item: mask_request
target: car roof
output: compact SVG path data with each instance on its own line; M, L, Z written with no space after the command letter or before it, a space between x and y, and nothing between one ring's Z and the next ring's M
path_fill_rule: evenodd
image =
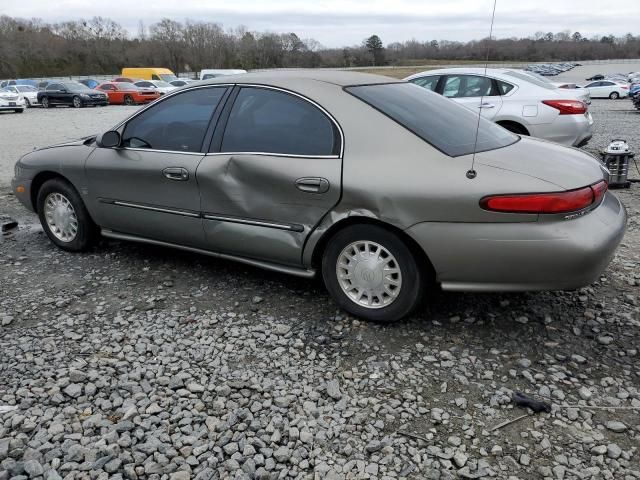
M417 73L406 78L408 79L431 75L456 74L478 74L485 75L498 76L503 75L512 70L513 69L505 69L477 67L455 67L452 68L429 70Z
M251 72L250 73L224 76L199 82L199 85L226 83L243 84L262 84L286 87L288 83L307 80L327 83L341 87L348 86L368 84L379 84L403 82L400 80L380 75L350 71L334 70L300 69L295 70Z

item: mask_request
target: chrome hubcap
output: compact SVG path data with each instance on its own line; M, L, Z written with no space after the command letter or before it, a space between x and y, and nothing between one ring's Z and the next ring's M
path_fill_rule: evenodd
M401 291L402 283L402 276L399 264L391 253L380 244L369 241L356 241L344 248L338 257L336 268L337 277L340 286L349 299L361 306L372 309L386 307L395 301Z
M77 234L78 228L78 220L74 209L70 201L60 193L56 192L48 195L45 200L45 218L49 229L54 236L59 240L63 242L70 242L74 240Z

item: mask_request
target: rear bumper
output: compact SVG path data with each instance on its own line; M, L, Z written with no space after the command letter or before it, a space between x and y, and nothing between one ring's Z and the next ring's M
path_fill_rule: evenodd
M457 223L419 223L406 231L425 251L434 266L438 280L444 290L463 291L519 291L575 289L590 284L599 277L611 260L624 234L626 226L626 211L614 195L608 192L602 204L592 211L580 217L568 220L558 219L526 223L483 224Z
M552 123L531 125L526 127L530 130L531 136L555 142L563 145L576 147L583 146L592 138L592 132L593 120L590 113L587 115L558 115Z

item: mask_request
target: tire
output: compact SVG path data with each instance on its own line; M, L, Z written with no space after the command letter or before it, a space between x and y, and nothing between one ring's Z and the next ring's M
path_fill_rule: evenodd
M49 97L43 96L41 100L41 104L43 108L50 108L51 106L51 105L48 98Z
M130 95L125 95L124 100L124 104L128 106L136 105L133 99Z
M322 274L326 288L341 308L357 317L376 322L393 322L401 319L413 311L421 301L425 285L424 276L415 257L406 243L395 234L381 227L373 225L354 225L341 230L330 239L324 252L322 260ZM360 261L353 268L352 278L338 277L340 273L344 274L348 272L344 262L345 255L365 255L367 244L373 268L367 268L367 264ZM375 287L366 294L361 294L367 287L359 288L358 283ZM398 269L398 273L385 274L381 267ZM387 283L388 291L380 287L386 277L396 284ZM347 291L355 297L361 296L360 301L350 296ZM352 257L347 265L353 262ZM390 295L389 290L396 293Z
M17 109L13 111L16 113L23 113L24 111L24 109Z
M72 99L72 106L75 108L81 108L83 107L83 103L80 97L76 96L75 95Z
M71 184L60 178L54 178L46 181L37 192L37 211L43 229L49 238L55 245L64 250L76 252L86 250L93 244L97 237L98 229L92 220L80 196ZM69 236L64 236L63 232L69 232ZM75 224L75 233L74 231L73 224Z
M609 97L611 100L615 100L619 98L620 96L618 92L614 92L610 93Z
M28 98L25 97L25 104L26 108L31 108L32 106Z

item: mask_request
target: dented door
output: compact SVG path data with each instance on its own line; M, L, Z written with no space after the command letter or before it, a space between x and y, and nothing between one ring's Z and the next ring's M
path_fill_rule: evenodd
M309 233L321 219L338 201L340 196L341 158L310 158L238 153L234 154L208 154L198 166L197 177L200 189L204 229L208 248L216 251L291 265L300 265L303 245Z
M341 193L341 180L343 136L337 123L326 110L312 100L294 92L274 87L242 85L235 88L222 114L213 138L211 152L204 157L197 170L197 178L201 196L201 209L206 242L210 250L295 266L302 265L302 249L307 236L329 210L338 203Z

